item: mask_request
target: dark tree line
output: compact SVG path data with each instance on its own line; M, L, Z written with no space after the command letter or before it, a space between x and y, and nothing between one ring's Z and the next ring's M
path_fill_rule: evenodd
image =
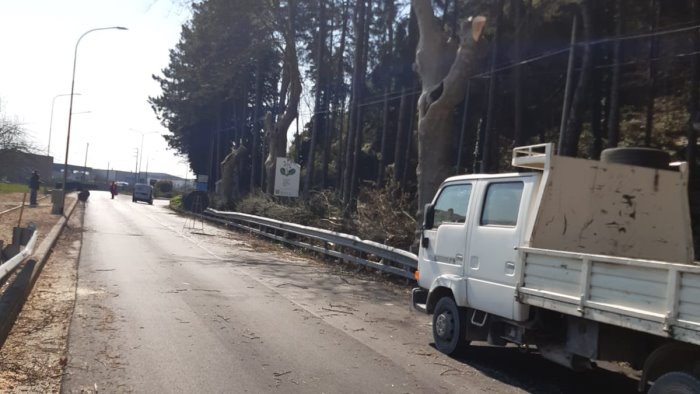
M234 146L246 148L240 172L242 194L258 189L270 192L274 174L269 168L271 158L287 155L302 165L302 194L331 188L351 211L361 187L380 187L388 184L418 195L416 209L429 198L441 180L452 174L467 172L494 172L508 169L508 153L514 145L556 141L563 155L597 158L603 148L624 145L644 145L662 148L695 164L697 132L691 119L699 112L700 0L432 0L266 0L206 0L193 5L193 18L183 27L180 42L171 51L170 65L155 77L162 86L162 95L150 99L154 109L171 134L167 137L171 147L186 155L195 173L210 175L211 187L220 176L219 164ZM296 119L297 135L286 134ZM475 19L484 23L475 30Z

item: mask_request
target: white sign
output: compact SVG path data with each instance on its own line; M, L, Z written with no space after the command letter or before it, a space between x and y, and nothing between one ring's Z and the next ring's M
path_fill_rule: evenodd
M290 159L282 157L278 157L276 160L276 164L274 184L274 195L278 196L293 197L299 197L299 190L301 166L295 163Z

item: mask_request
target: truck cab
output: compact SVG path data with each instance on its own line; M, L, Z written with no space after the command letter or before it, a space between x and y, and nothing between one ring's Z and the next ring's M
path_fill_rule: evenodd
M527 319L528 307L515 301L515 292L519 276L517 270L518 246L522 244L529 220L533 196L539 185L542 175L534 172L493 175L474 175L451 177L444 182L432 203L425 207L425 222L423 227L418 267L420 275L417 282L421 288L431 290L441 287L452 291L457 305L480 305L480 311L520 321ZM485 315L471 317L477 321ZM433 310L434 304L428 303L427 307Z

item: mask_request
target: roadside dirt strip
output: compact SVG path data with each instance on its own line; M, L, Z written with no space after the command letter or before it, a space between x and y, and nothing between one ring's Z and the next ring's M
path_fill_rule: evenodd
M60 388L61 375L63 368L67 333L75 297L76 279L76 270L80 245L82 207L80 203L75 210L46 263L4 346L0 350L0 392L58 392ZM37 245L41 245L61 216L51 214L51 205L49 199L44 199L37 208L24 208L21 224L34 223L39 231L39 241ZM0 216L0 239L9 241L13 227L18 224L20 209ZM0 195L0 205L7 207L21 203L21 194ZM67 206L71 206L73 201L67 202Z

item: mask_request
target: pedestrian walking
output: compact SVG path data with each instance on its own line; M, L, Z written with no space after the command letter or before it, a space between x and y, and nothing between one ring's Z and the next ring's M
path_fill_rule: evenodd
M114 199L115 195L119 194L118 193L118 189L116 184L113 180L110 186L111 198Z
M36 170L34 170L31 176L29 181L30 195L30 207L37 207L37 193L40 186L43 183L40 178L39 172Z

